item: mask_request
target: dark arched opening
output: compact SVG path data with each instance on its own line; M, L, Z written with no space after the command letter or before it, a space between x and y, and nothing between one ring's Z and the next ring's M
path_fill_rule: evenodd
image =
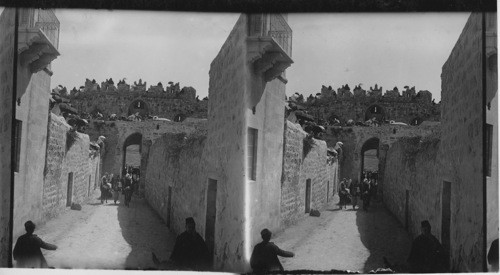
M409 124L412 126L417 126L421 124L424 120L423 119L419 117L414 117L416 118L411 119Z
M330 114L327 119L330 126L331 125L340 125L341 121L340 117L335 114Z
M384 110L381 106L377 105L370 105L372 106L368 107L365 113L365 121L373 118L374 116L378 122L384 122L385 120L385 114Z
M135 174L140 175L141 160L142 144L142 134L138 133L134 133L127 137L123 145L122 171L121 172L123 176L126 172L126 169L130 169Z
M372 174L376 179L378 174L379 160L379 150L380 140L375 137L366 140L361 149L361 160L360 175L360 179L362 179L364 174Z
M137 99L136 98L129 106L128 111L128 115L132 115L138 113L140 116L145 117L149 114L149 110L148 106L143 100Z
M186 118L187 117L183 114L178 114L174 116L174 121L177 122L181 122L185 120Z

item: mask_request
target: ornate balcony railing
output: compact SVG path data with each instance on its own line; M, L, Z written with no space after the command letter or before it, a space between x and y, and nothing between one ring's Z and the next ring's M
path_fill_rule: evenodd
M53 10L47 9L46 10L40 9L29 8L27 9L21 9L20 16L20 28L37 28L41 30L45 34L52 44L57 50L59 41L59 33L60 23L55 14Z
M252 37L258 36L259 37L272 37L290 58L292 55L292 31L288 24L286 18L281 14L253 14L249 16L249 36Z

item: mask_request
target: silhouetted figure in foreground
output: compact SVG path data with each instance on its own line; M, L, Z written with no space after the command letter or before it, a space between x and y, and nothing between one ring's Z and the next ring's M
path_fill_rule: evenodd
M269 271L282 271L284 270L277 256L288 257L294 257L294 253L282 250L280 248L270 241L272 234L272 232L267 229L263 229L261 232L261 236L263 241L255 246L251 257L250 264L252 268L254 273L265 273Z
M204 270L208 270L210 261L209 252L205 242L201 236L195 231L195 223L194 218L190 217L186 219L186 231L182 233L177 237L170 259L180 269L195 270L199 271Z
M413 242L408 260L410 264L410 273L439 273L446 272L445 260L444 255L444 250L438 239L431 234L431 224L426 220L421 222L421 226L422 234L417 237Z
M499 269L499 240L497 237L497 239L493 241L491 245L487 256L488 262L491 266L492 264L492 270L490 271L498 271Z
M22 268L48 268L48 265L40 249L41 248L49 250L56 250L57 246L52 244L46 243L40 239L37 235L33 234L36 226L32 221L27 221L25 224L25 228L27 233L23 235L18 238L13 252L13 257L17 263L17 267Z

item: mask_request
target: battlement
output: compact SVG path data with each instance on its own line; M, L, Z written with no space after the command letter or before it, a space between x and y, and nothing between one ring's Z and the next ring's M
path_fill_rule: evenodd
M341 100L354 98L354 100L365 97L374 98L385 101L408 102L415 102L432 103L432 94L426 90L420 90L417 94L414 87L405 86L401 94L396 86L391 90L387 90L383 94L383 88L375 84L374 88L371 86L369 90L365 90L359 85L355 86L352 93L348 83L337 89L337 93L331 86L327 87L323 85L321 89L320 99L326 99Z

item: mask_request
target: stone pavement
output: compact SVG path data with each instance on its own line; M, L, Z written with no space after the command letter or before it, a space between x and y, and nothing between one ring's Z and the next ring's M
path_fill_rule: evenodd
M331 206L321 213L320 217L307 216L295 225L278 234L271 241L278 245L281 249L294 252L296 257L290 258L279 257L286 270L307 269L312 270L348 270L366 272L377 268L384 267L383 257L386 257L398 272L407 272L406 261L411 245L410 237L403 227L384 207L382 203L374 203L367 213L363 210L352 210L352 205L340 211L336 204L338 200L337 195Z
M154 268L151 252L155 252L160 259L168 259L175 242L175 235L170 231L159 217L147 204L144 199L133 197L130 208L125 207L122 203L115 205L111 199L102 206L97 198L89 204L84 204L81 211L68 210L56 218L51 220L41 227L36 229L35 234L39 235L44 241L57 245L58 249L54 251L42 250L50 266L57 268L100 269L145 269Z

